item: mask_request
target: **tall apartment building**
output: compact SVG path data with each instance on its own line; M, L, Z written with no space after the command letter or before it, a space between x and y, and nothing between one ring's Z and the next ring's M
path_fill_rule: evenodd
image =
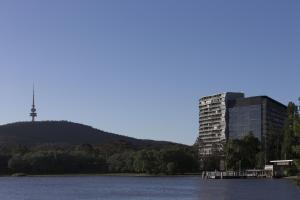
M204 97L200 99L199 104L199 135L198 139L199 149L199 155L210 155L222 151L224 143L225 143L228 136L228 105L229 101L239 98L245 97L243 93L232 93L226 92L228 93L223 93Z
M198 137L199 152L200 156L212 155L217 153L222 154L224 145L228 139L240 139L251 132L252 133L265 144L266 142L266 137L270 131L279 131L283 128L286 115L286 106L266 96L249 97L245 98L243 93L224 93L211 96L207 96L200 99L199 106L199 139Z

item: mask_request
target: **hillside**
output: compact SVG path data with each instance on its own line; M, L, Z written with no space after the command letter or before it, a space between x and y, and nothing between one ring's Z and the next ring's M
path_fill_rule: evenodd
M106 132L81 124L64 121L41 121L39 122L20 122L3 125L0 126L0 175L7 174L21 173L30 174L70 174L129 173L168 174L172 174L192 172L196 171L198 168L197 154L191 146L162 141L144 140L124 136ZM168 165L175 165L170 169Z
M29 146L34 145L47 143L64 144L78 145L79 144L90 144L97 145L115 143L121 143L136 149L145 148L158 148L167 146L172 145L176 145L176 143L167 142L163 141L143 140L125 136L115 134L102 131L86 125L71 122L63 121L42 121L38 122L20 122L3 125L0 126L0 145L20 144Z

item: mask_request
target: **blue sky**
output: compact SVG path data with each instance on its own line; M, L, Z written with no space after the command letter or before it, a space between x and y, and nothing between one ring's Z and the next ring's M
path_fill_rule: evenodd
M17 121L30 120L29 113L31 102L32 82L36 84L38 120L67 120L87 124L103 130L134 137L173 141L193 145L198 133L198 99L202 96L225 91L245 92L246 96L267 95L284 103L291 101L296 102L299 95L300 60L300 2L295 0L285 1L266 0L234 1L153 0L151 1L135 0L80 1L76 0L26 1L2 0L0 5L0 90L2 94L0 102L0 124Z

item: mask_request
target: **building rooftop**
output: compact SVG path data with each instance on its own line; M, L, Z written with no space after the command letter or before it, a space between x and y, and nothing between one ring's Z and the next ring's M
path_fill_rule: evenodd
M261 95L263 96L254 96L250 97L238 98L232 101L230 101L229 105L230 107L235 106L253 105L260 104L263 99L266 99L280 106L287 108L287 106L267 96Z

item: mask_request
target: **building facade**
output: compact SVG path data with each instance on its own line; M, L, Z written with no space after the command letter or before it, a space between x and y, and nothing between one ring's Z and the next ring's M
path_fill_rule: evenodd
M228 103L235 99L244 97L244 93L223 93L201 98L199 102L199 135L198 139L199 149L199 155L210 155L221 151L228 135Z
M269 132L273 131L277 132L282 130L284 126L284 122L286 118L286 111L287 107L279 102L276 101L266 96L258 96L254 97L242 98L236 100L229 103L229 139L242 139L246 134L252 133L256 137L263 142Z
M267 135L272 131L277 132L282 131L286 117L286 106L266 96L249 97L245 98L243 93L222 93L210 96L202 97L199 102L199 135L198 139L199 151L200 156L219 155L223 154L223 149L224 145L228 139L241 139L247 134L251 133L265 144Z

